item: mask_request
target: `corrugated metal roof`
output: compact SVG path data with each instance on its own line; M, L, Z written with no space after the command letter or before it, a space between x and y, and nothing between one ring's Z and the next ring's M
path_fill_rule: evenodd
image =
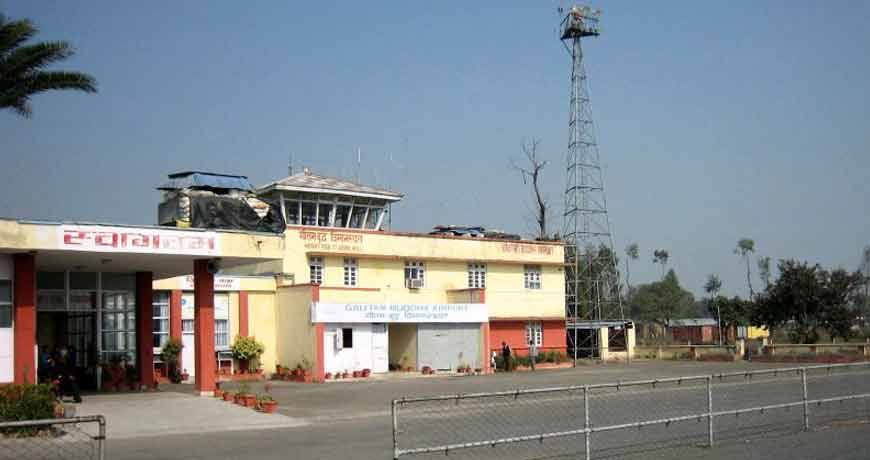
M348 180L317 175L310 173L298 173L259 187L258 192L263 193L273 189L279 189L301 191L319 191L332 192L340 194L375 197L393 201L400 200L404 194L388 190L356 183Z
M716 326L717 324L716 320L712 318L690 318L686 319L674 319L670 320L670 327L680 327L703 326Z
M254 188L246 176L213 173L196 171L187 171L169 174L169 181L157 188L160 190L174 190L188 188L236 189L253 192Z

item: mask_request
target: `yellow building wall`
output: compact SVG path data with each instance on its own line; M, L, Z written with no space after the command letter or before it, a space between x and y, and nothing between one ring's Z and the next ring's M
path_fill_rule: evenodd
M408 324L394 323L389 325L389 351L388 358L390 364L416 368L417 364L417 324Z
M274 372L275 364L279 363L278 358L279 353L276 332L276 319L275 292L249 292L248 297L249 319L249 334L264 344L264 353L261 357L261 367L267 372Z
M564 299L564 274L561 266L553 266L547 265L541 266L541 289L525 289L524 282L524 274L525 268L523 264L490 264L487 268L487 277L486 302L489 307L489 318L564 318L565 314Z
M313 366L316 364L316 331L310 320L311 289L307 286L301 287L282 287L277 290L276 296L275 320L277 363L291 368L302 363L304 359ZM258 317L255 321L260 321Z

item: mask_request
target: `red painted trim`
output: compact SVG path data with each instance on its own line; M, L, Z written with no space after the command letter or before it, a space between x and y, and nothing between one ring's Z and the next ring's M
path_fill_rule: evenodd
M495 322L526 321L565 321L565 317L490 317L489 319L490 323Z
M141 384L150 387L154 381L153 362L153 323L152 319L153 311L152 307L153 303L153 272L136 272L136 285L137 325L136 329L137 343L137 366Z
M311 294L312 302L319 302L320 300L320 292L321 286L316 284L311 284Z
M356 287L334 286L322 286L322 285L318 287L323 290L332 290L355 291L362 291L377 292L381 290L380 288L370 288Z
M14 384L35 383L36 377L35 361L36 331L36 282L35 257L31 254L16 254L12 257L14 262L13 301L13 337L13 362Z
M484 344L483 350L482 363L482 369L484 374L488 374L492 372L490 360L490 356L489 358L491 348L490 337L490 328L488 323L481 323L480 329Z
M214 344L214 275L208 271L208 260L194 260L194 305L195 317L194 321L195 363L195 377L197 390L202 394L211 394L215 388L215 372L216 362Z
M316 285L313 283L301 283L299 284L292 284L288 285L278 286L279 290L281 288L306 288Z
M249 335L249 311L248 300L249 300L247 291L239 291L239 335L246 337Z
M479 294L479 303L484 304L486 303L486 290L484 289L480 289Z
M319 382L323 382L325 378L325 368L324 345L324 337L325 327L323 323L318 323L315 325L316 335L315 333L316 341L316 370L315 379Z
M180 342L182 333L181 330L181 314L182 290L172 290L170 296L170 337L178 339Z

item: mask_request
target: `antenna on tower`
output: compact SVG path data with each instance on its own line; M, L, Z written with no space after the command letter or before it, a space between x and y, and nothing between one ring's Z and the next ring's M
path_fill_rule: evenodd
M620 293L619 276L613 249L613 240L607 210L602 167L592 117L586 71L583 62L581 39L599 36L600 10L576 5L566 11L560 25L560 38L572 60L569 129L569 138L566 166L566 182L562 232L565 245L566 305L566 325L568 351L573 354L575 365L578 357L599 358L604 350L616 351L617 347L626 350L629 357L627 331L632 323L625 320Z

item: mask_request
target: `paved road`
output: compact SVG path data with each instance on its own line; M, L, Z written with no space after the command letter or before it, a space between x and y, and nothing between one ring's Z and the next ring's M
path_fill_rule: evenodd
M623 365L591 365L569 370L476 377L442 377L358 383L337 383L322 385L274 383L273 394L280 402L282 413L307 420L311 425L289 429L246 431L109 441L110 458L145 458L382 459L391 458L392 444L389 401L396 397L461 393L584 384L715 373L772 367L737 363L638 362L627 368ZM865 402L813 408L813 429L808 433L800 433L802 413L799 408L716 419L717 444L714 449L696 447L706 441L706 420L593 435L592 444L593 458L763 458L767 459L832 458L865 458L870 445L870 428L860 423L870 417L870 403ZM582 398L569 394L553 393L532 398L462 405L440 403L400 410L400 446L405 447L487 439L497 436L576 428L583 419ZM687 383L595 393L590 401L590 416L596 426L671 415L700 412L706 409L706 386ZM718 380L714 387L714 408L724 410L800 399L800 376L779 374L775 379L747 384L744 377ZM451 452L450 458L477 459L582 458L583 446L582 437L537 443ZM809 375L810 398L825 397L854 392L870 392L870 373L836 375L829 377L816 373ZM443 454L402 458L444 458Z

